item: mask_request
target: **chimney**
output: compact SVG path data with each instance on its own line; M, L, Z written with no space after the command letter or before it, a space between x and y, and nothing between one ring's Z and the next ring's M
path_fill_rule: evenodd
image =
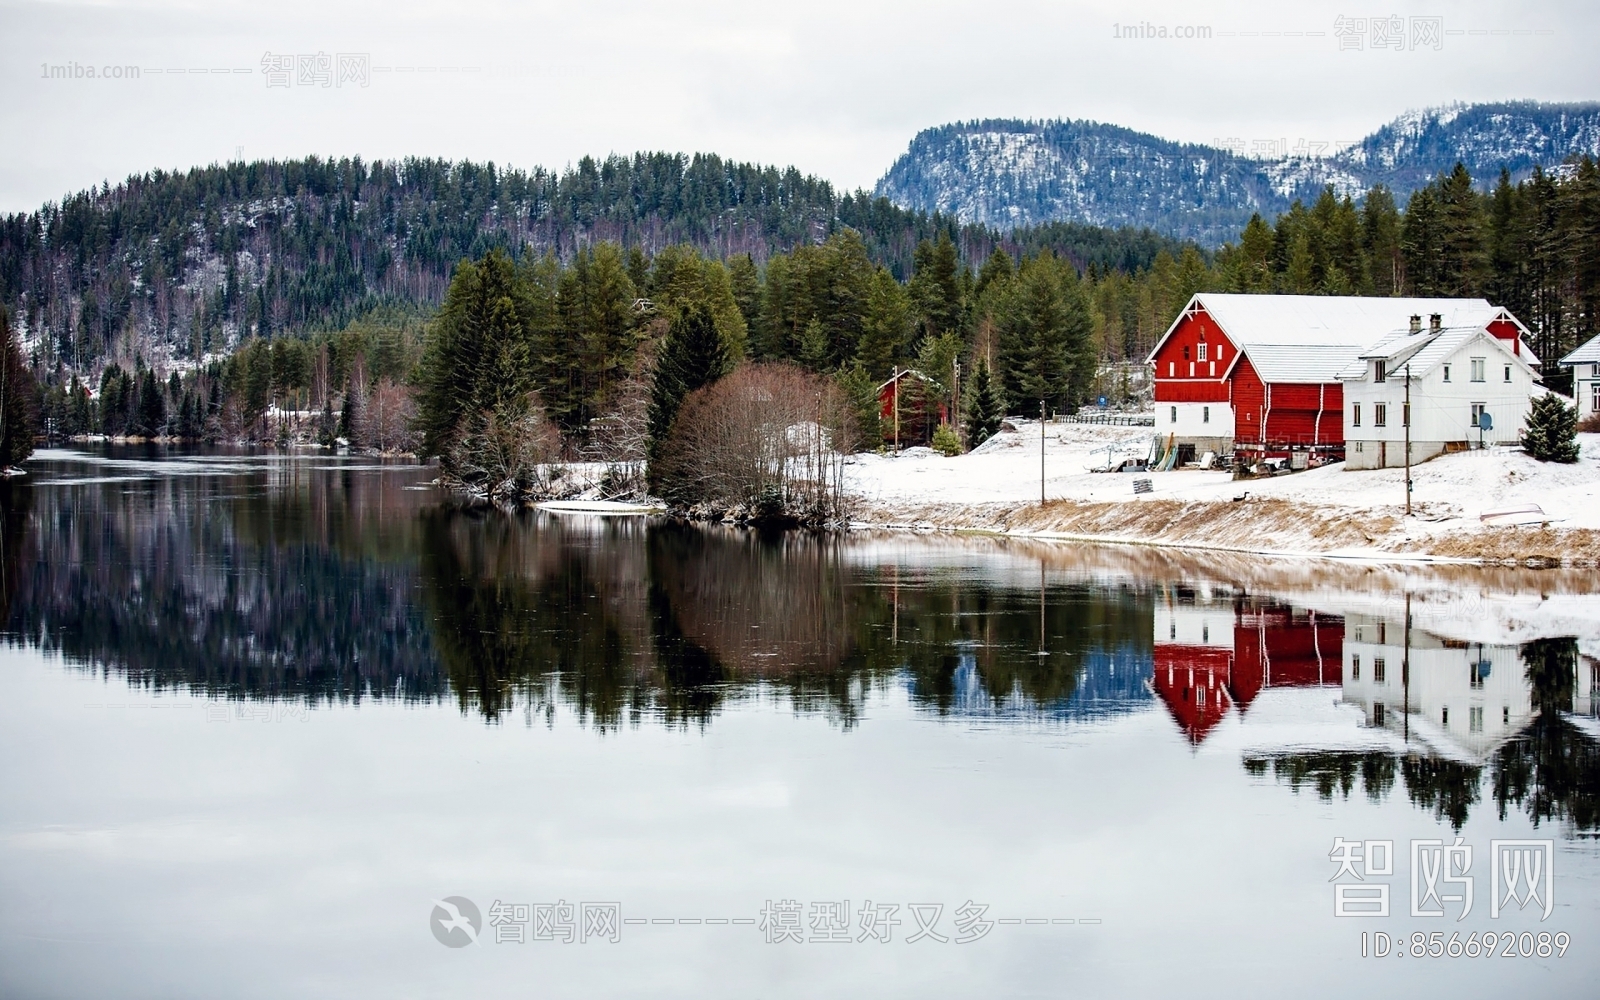
M1441 329L1442 323L1442 315L1438 313L1430 314L1430 331L1436 333Z
M1410 333L1413 334L1419 333L1421 329L1421 321L1422 317L1418 314L1413 314L1410 318Z

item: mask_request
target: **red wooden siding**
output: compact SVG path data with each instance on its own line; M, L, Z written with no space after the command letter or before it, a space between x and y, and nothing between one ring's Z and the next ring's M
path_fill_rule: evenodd
M1159 402L1226 402L1228 397L1225 375L1238 350L1207 313L1198 309L1194 314L1184 317L1159 349L1154 359L1155 399ZM1206 360L1201 361L1199 356L1202 343L1206 349Z

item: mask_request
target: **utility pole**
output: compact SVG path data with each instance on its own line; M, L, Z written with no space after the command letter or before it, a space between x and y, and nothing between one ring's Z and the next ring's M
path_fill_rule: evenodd
M900 371L896 365L892 370L891 389L894 405L894 451L897 456L900 449L899 437L900 423L900 410L899 389Z
M1403 421L1405 437L1405 516L1410 517L1412 512L1411 447L1411 382L1409 368L1409 362L1404 366L1405 390L1405 399L1403 415Z
M1045 502L1045 401L1041 399L1040 406L1041 432L1041 448L1040 453L1041 467L1041 488L1040 495L1042 506Z

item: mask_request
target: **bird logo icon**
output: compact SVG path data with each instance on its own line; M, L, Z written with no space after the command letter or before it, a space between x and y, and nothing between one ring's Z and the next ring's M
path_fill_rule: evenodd
M430 917L430 927L435 938L447 947L458 948L477 943L482 924L481 914L477 906L469 899L459 896L451 896L434 902Z

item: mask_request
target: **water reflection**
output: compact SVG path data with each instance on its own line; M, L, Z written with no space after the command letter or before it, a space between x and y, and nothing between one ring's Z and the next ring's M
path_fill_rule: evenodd
M1600 615L1585 574L1520 578L1498 571L1402 570L1225 559L1192 560L1162 552L945 537L774 534L627 519L470 511L421 486L416 467L236 455L182 456L50 453L25 483L0 486L0 605L8 638L145 688L184 688L215 697L323 701L447 699L488 722L551 720L563 708L599 731L646 724L705 728L732 703L768 697L854 728L874 694L895 688L928 713L959 720L1074 724L1163 711L1194 752L1237 752L1249 772L1324 797L1388 798L1399 787L1414 805L1459 827L1483 804L1588 831L1600 827L1599 650L1561 634ZM1502 604L1534 601L1509 616Z

